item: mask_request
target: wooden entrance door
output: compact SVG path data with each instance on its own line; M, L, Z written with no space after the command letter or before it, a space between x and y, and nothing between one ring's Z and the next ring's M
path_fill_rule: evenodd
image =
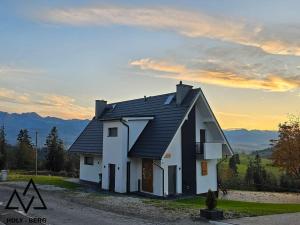
M115 164L109 164L109 191L114 192L115 190Z
M153 191L153 160L149 159L143 159L142 162L142 189L143 191L152 193Z

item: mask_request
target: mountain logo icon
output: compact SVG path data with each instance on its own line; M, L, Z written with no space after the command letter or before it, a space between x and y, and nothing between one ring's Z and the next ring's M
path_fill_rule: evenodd
M23 209L26 214L29 210L32 204L35 199L35 196L32 196L27 206L25 206L19 194L15 188L5 208L6 209L19 209L19 207L15 206L11 206L11 204L14 198L16 197ZM35 209L47 209L46 205L35 184L32 178L31 178L22 194L25 197L30 187L33 187L33 189L36 193L41 204L41 206L37 207L32 207Z

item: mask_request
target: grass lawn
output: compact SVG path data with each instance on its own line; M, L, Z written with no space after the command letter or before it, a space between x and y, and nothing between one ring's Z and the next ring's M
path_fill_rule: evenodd
M8 177L9 181L28 181L32 178L36 184L53 185L59 187L73 190L79 187L79 184L74 183L67 181L66 181L64 177L57 176L53 176L39 175L38 176L32 175L25 175L15 171L10 171Z
M300 212L300 204L280 204L262 203L246 202L227 200L218 200L218 204L217 208L222 209L226 212L233 214L236 214L246 216L255 216L286 213ZM198 209L205 208L205 197L197 197L193 198L174 200L146 200L145 202L156 206L161 207L168 209Z

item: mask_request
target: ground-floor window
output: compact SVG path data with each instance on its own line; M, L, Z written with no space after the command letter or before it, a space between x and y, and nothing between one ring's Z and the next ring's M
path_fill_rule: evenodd
M84 159L84 164L87 165L93 165L94 163L93 157L89 156L85 156Z

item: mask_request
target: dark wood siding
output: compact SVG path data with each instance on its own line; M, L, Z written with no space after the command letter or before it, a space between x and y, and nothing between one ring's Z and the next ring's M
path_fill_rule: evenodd
M188 116L188 120L185 121L183 125L181 130L182 150L182 192L185 194L196 194L196 162L195 139L195 107L193 107Z

